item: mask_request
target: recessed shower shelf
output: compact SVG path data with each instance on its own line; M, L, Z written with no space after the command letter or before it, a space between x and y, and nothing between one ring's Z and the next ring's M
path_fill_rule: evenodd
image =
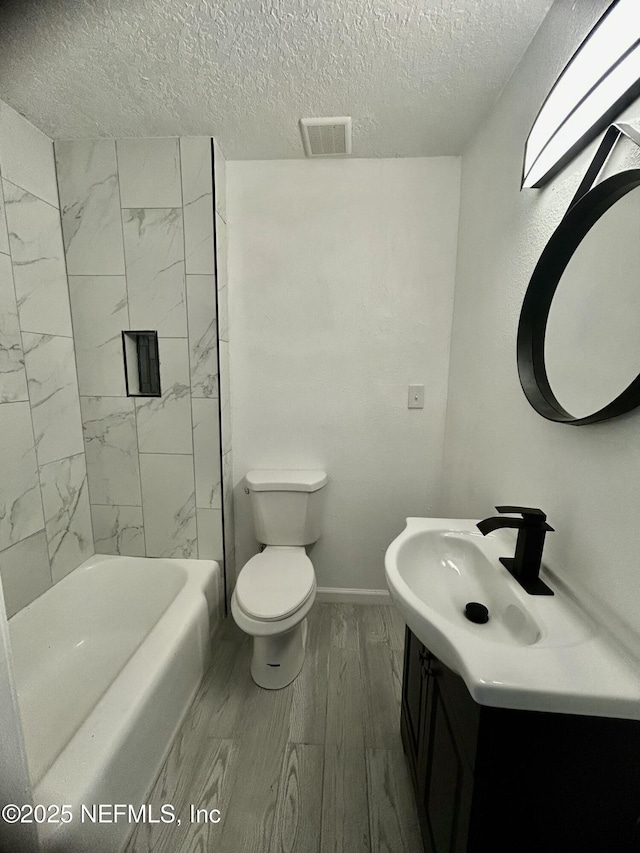
M161 394L159 365L160 367L157 332L148 330L144 331L122 331L126 388L127 396L159 397Z

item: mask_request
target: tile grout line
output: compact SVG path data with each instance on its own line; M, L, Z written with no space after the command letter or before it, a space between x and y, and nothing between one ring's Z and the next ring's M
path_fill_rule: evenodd
M85 451L83 450L76 453L73 453L66 456L56 458L43 463L39 464L39 467L43 467L67 460L75 458L79 456L85 456Z
M192 457L193 453L182 452L154 451L139 451L139 456L153 456L157 455L164 456L185 456Z
M75 349L75 343L73 335L64 335L56 334L45 332L40 332L32 331L27 329L21 330L21 335L36 335L40 337L55 338L59 338L74 341L74 351Z
M184 207L184 204L177 206L173 205L157 206L136 206L138 207L130 206L121 206L120 210L162 210L167 211L171 210L178 211L178 210L183 211ZM181 139L182 137L177 138Z
M44 533L46 539L46 531L45 527L41 527L24 537L12 543L7 546L0 549L0 556L16 546L27 541L27 540Z
M128 508L133 508L140 509L142 504L112 503L98 503L92 502L91 506L99 507L114 508L121 508L119 507Z
M0 181L7 183L38 200L46 204L51 208L56 210L60 213L60 208L56 206L49 201L36 194L17 183L1 175ZM56 188L58 189L57 174L57 169L56 172ZM49 140L52 144L52 148L54 145L53 140ZM59 190L58 193L58 202L60 201L59 194ZM54 167L55 165L55 154L54 156Z

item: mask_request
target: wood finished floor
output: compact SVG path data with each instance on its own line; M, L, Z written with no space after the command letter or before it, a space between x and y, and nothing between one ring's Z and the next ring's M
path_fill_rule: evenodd
M316 604L310 613L307 653L303 669L294 683L279 691L260 690L249 677L250 639L239 631L231 619L225 620L214 642L214 660L188 713L148 800L158 815L162 804L173 804L182 824L139 824L131 838L125 853L346 853L421 853L422 847L409 776L399 732L404 623L394 607ZM189 823L190 804L200 808L221 810L219 824Z

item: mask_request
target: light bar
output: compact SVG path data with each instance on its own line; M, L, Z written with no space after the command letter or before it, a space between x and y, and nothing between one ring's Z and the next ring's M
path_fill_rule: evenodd
M637 0L615 0L578 49L550 92L537 116L526 143L522 187L540 187L550 179L620 113L622 109L640 94L640 11Z

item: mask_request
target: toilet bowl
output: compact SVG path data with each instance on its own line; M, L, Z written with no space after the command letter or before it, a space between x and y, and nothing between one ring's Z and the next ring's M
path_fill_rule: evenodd
M314 602L316 593L316 582L313 567L303 547L270 546L250 560L241 571L231 601L232 615L237 625L253 638L253 652L251 664L251 676L259 686L268 689L279 689L292 682L299 673L304 661L306 645L307 625L306 617Z
M239 573L231 601L232 616L239 627L253 638L251 675L256 684L267 689L279 689L291 683L299 673L304 663L307 632L307 617L316 597L316 580L313 566L303 546L315 542L320 536L322 502L320 492L328 480L325 473L316 471L252 471L247 474L246 481L251 498L256 533L265 548L248 561Z

